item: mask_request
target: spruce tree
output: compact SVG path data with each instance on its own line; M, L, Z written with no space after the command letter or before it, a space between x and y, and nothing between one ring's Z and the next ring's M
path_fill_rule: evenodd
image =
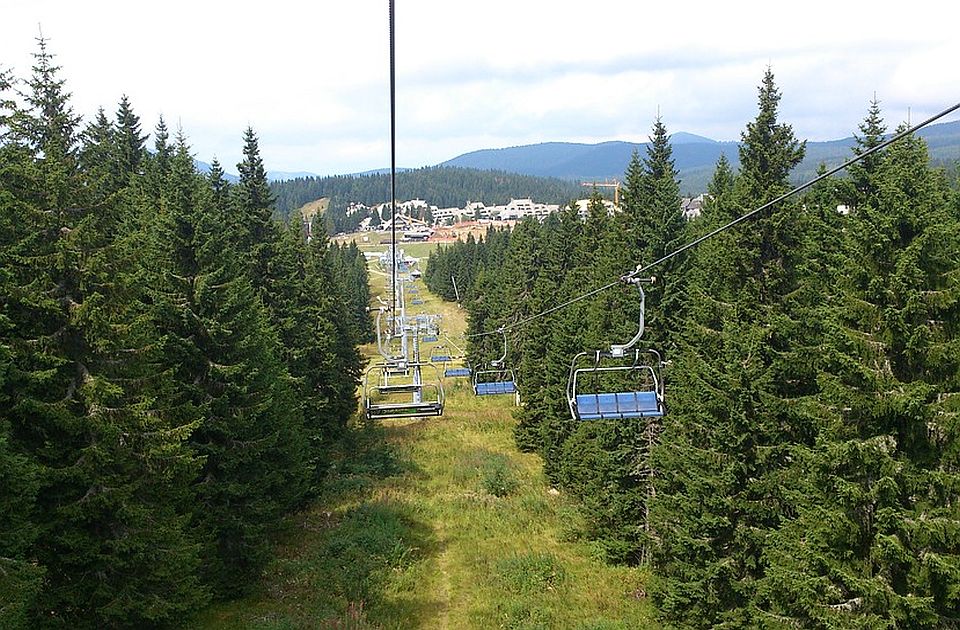
M636 209L630 216L635 223L635 238L640 256L636 263L651 263L662 258L682 245L685 234L685 224L680 205L680 185L666 128L659 116L655 121L641 180L641 202L644 207ZM670 349L676 345L682 313L685 271L684 258L672 258L659 266L652 272L660 279L647 290L650 307L648 317L650 331L644 342L659 348L669 359Z
M849 207L854 208L864 204L876 204L876 196L878 192L878 184L877 179L884 157L884 151L875 151L848 169L849 175L845 192L845 202ZM873 149L883 142L886 126L883 120L880 107L880 103L875 97L870 103L867 116L859 127L861 135L855 135L857 143L854 149L854 155L860 155Z
M130 255L121 238L125 209L109 201L104 178L82 170L76 122L52 58L42 40L25 107L11 115L11 167L17 178L11 216L20 226L11 250L9 320L15 325L5 344L11 348L10 393L4 405L11 447L36 470L35 537L29 554L47 573L31 610L33 624L78 627L164 623L194 607L199 596L190 581L190 548L182 502L193 465L181 447L186 433L155 408L149 384L153 376L144 360L153 338L138 316L139 292L129 267Z
M25 203L24 177L30 170L30 155L24 148L8 141L6 130L15 105L7 96L11 86L10 76L0 71L0 485L4 489L0 494L0 626L15 629L29 628L30 613L41 587L44 568L36 563L35 545L39 532L35 508L40 482L41 470L34 459L22 452L23 448L14 432L17 411L14 404L24 379L17 374L24 370L27 346L18 325L27 323L32 312L17 297L25 294L25 255L30 253L23 247L37 217L35 210Z
M141 135L140 118L135 114L127 95L122 95L116 115L116 153L114 162L115 175L120 186L126 184L132 174L139 174L141 170L141 164L145 155L145 144L146 136Z
M192 523L204 543L201 575L219 596L245 591L269 557L267 533L274 529L285 511L300 503L305 488L306 472L301 418L291 378L279 357L279 343L238 255L228 241L203 179L194 170L192 157L181 139L171 159L171 170L164 190L165 207L148 214L155 217L145 268L151 274L151 317L156 327L165 331L162 360L177 384L167 392L167 405L197 417L198 426L189 438L193 450L203 463L194 483L197 504ZM155 204L148 196L143 203Z
M675 367L670 401L671 417L653 457L658 483L652 518L659 541L655 559L658 579L653 592L664 617L672 623L702 627L721 624L735 626L757 624L756 584L764 575L765 539L778 526L785 507L783 468L793 445L810 439L812 419L796 401L814 393L794 384L805 383L793 361L802 331L788 298L802 282L797 244L800 218L797 206L786 204L736 231L724 232L701 245L691 266L689 314ZM788 173L803 157L803 145L795 140L790 126L777 122L780 96L769 69L760 87L758 117L747 126L740 151L741 171L721 208L737 214L756 207L788 189ZM707 224L717 220L704 213Z
M104 110L100 107L93 122L86 127L82 134L82 143L79 153L79 166L85 175L88 185L100 199L95 199L94 203L109 203L109 197L119 189L116 183L116 176L112 163L113 154L112 149L115 132L113 126L106 116Z
M766 592L770 615L805 625L840 627L947 627L960 623L960 601L957 596L960 573L960 520L953 498L960 485L955 454L960 407L956 403L960 381L960 330L957 326L960 283L958 225L946 209L948 193L942 174L931 170L924 142L911 136L887 149L848 222L839 294L829 313L829 362L822 376L824 421L816 444L800 452L804 484L797 489L797 514L772 540L770 580ZM878 115L872 108L868 122Z

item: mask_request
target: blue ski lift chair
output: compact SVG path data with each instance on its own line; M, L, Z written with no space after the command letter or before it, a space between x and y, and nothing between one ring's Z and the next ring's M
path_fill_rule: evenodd
M666 413L663 382L661 375L663 363L660 353L651 349L633 349L643 335L645 298L641 283L654 282L654 278L646 279L627 278L626 281L636 286L640 294L640 318L638 331L631 340L624 344L613 344L608 351L583 352L576 355L571 364L567 388L568 405L574 420L619 420L663 417Z

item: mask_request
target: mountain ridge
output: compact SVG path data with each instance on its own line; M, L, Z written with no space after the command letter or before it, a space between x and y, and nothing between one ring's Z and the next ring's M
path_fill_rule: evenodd
M591 144L587 143L556 141L470 151L432 166L468 168L490 171L503 171L523 175L581 181L621 179L634 151L644 158L648 144L614 140ZM705 191L720 155L725 155L734 169L739 167L739 142L715 140L680 130L670 135L673 156L683 194L697 194ZM805 159L790 175L796 183L814 178L818 167L822 162L831 168L849 159L857 139L852 135L844 138L824 141L807 141ZM938 166L951 166L960 161L960 120L932 125L917 132L927 142L932 162ZM268 180L274 181L325 176L313 173L269 171ZM389 172L382 168L351 174L359 176ZM209 164L197 160L198 169L208 173ZM226 179L237 181L236 175L227 172Z
M634 143L622 141L608 141L594 144L551 142L494 149L472 151L443 162L437 166L501 170L536 176L583 180L606 179L621 179L634 151L642 158L646 156L648 143ZM724 154L734 169L739 168L739 141L718 141L685 132L676 132L670 136L674 162L679 174L682 192L689 194L704 193L720 155ZM792 180L799 182L813 179L821 162L831 168L849 159L856 144L854 135L839 139L824 141L807 141L804 161L791 173ZM940 167L960 162L960 120L933 125L917 132L927 142L932 162Z

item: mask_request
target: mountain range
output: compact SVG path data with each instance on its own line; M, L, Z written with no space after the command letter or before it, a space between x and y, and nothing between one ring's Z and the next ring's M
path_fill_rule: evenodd
M435 166L496 170L534 176L579 181L622 179L624 171L634 151L643 159L648 144L619 141L610 141L594 144L552 142L503 148L477 150L455 157ZM720 155L725 155L735 170L739 166L738 142L714 140L685 132L677 132L670 136L673 157L681 182L681 193L696 194L705 191ZM813 179L821 162L829 167L839 165L850 158L857 139L850 137L828 141L807 141L804 161L790 174L797 183ZM930 126L917 133L927 141L932 162L937 166L955 167L960 159L960 120ZM321 176L305 172L267 172L268 179L274 181ZM204 172L210 166L197 161L198 168ZM235 181L236 176L228 174L227 178Z
M444 162L439 166L500 170L538 176L577 180L622 179L624 171L634 151L642 158L646 155L647 144L615 141L596 144L553 142L497 149L488 149L470 152ZM693 194L705 191L719 157L723 153L735 169L739 166L738 142L722 142L680 131L670 136L673 157L684 193ZM796 182L812 179L822 162L829 167L839 165L850 158L857 139L852 136L837 140L816 142L807 141L804 161L790 174ZM936 165L953 166L960 160L960 121L929 126L917 133L928 143L932 162Z

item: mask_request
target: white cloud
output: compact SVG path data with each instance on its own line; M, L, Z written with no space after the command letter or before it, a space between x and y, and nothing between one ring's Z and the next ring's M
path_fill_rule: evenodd
M645 140L658 110L670 131L687 131L723 140L734 140L756 111L756 90L767 64L772 66L782 93L781 116L802 137L820 140L845 136L855 131L875 91L892 128L910 112L915 120L957 101L959 44L952 31L956 11L929 0L911 3L909 16L890 14L882 6L812 0L785 12L782 6L755 0L735 3L696 2L651 4L625 0L511 0L467 4L437 0L397 0L398 160L404 167L433 164L476 149L545 141ZM342 2L190 2L174 0L150 6L118 1L8 0L0 27L0 65L28 73L39 23L62 67L78 113L90 116L100 105L113 112L122 93L128 95L148 131L162 112L171 127L182 124L198 157L208 160L215 155L230 169L240 158L243 128L256 128L268 169L343 173L385 167L389 161L387 3L382 0ZM924 16L922 26L909 27L911 16Z

